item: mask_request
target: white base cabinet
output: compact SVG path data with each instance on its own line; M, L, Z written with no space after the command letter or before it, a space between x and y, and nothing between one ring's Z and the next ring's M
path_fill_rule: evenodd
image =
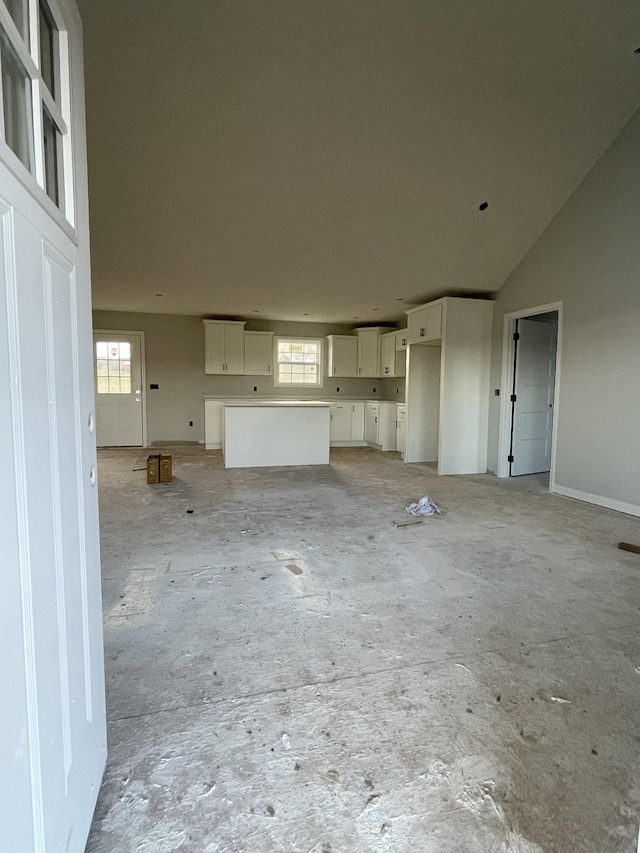
M330 438L332 446L364 446L364 419L365 401L342 401L338 403L332 403L330 409Z
M404 455L406 448L406 420L407 408L405 404L397 404L396 427L396 450Z
M364 439L367 444L385 451L396 451L396 415L397 403L382 402L366 402L364 418Z
M223 422L224 402L217 400L205 400L205 419L204 423L205 429L205 449L222 449L223 439Z

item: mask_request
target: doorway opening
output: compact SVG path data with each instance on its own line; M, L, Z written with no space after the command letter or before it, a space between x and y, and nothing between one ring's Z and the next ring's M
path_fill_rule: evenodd
M96 438L98 447L146 446L146 412L145 399L144 332L100 330L94 332L94 363L96 406Z
M498 477L514 477L549 474L549 490L553 491L555 464L555 438L559 384L559 360L561 336L562 306L561 302L505 315L501 420Z

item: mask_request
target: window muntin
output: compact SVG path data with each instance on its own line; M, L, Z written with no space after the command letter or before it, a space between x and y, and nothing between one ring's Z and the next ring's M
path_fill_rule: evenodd
M96 341L96 389L98 394L131 394L131 344L127 341Z
M276 359L275 384L283 386L322 386L322 341L318 339L276 337L275 343Z

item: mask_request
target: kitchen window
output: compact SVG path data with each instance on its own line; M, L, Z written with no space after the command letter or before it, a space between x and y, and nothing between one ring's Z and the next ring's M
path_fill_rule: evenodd
M276 367L274 379L276 386L286 387L303 386L321 387L323 382L322 369L322 343L321 339L275 337L275 359Z

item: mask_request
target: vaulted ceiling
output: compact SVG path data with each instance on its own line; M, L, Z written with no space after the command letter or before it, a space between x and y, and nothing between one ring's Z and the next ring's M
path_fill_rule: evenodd
M490 293L499 287L640 104L640 12L636 0L476 0L81 0L85 42L94 307L100 309L358 323L396 319L406 306L448 293Z

